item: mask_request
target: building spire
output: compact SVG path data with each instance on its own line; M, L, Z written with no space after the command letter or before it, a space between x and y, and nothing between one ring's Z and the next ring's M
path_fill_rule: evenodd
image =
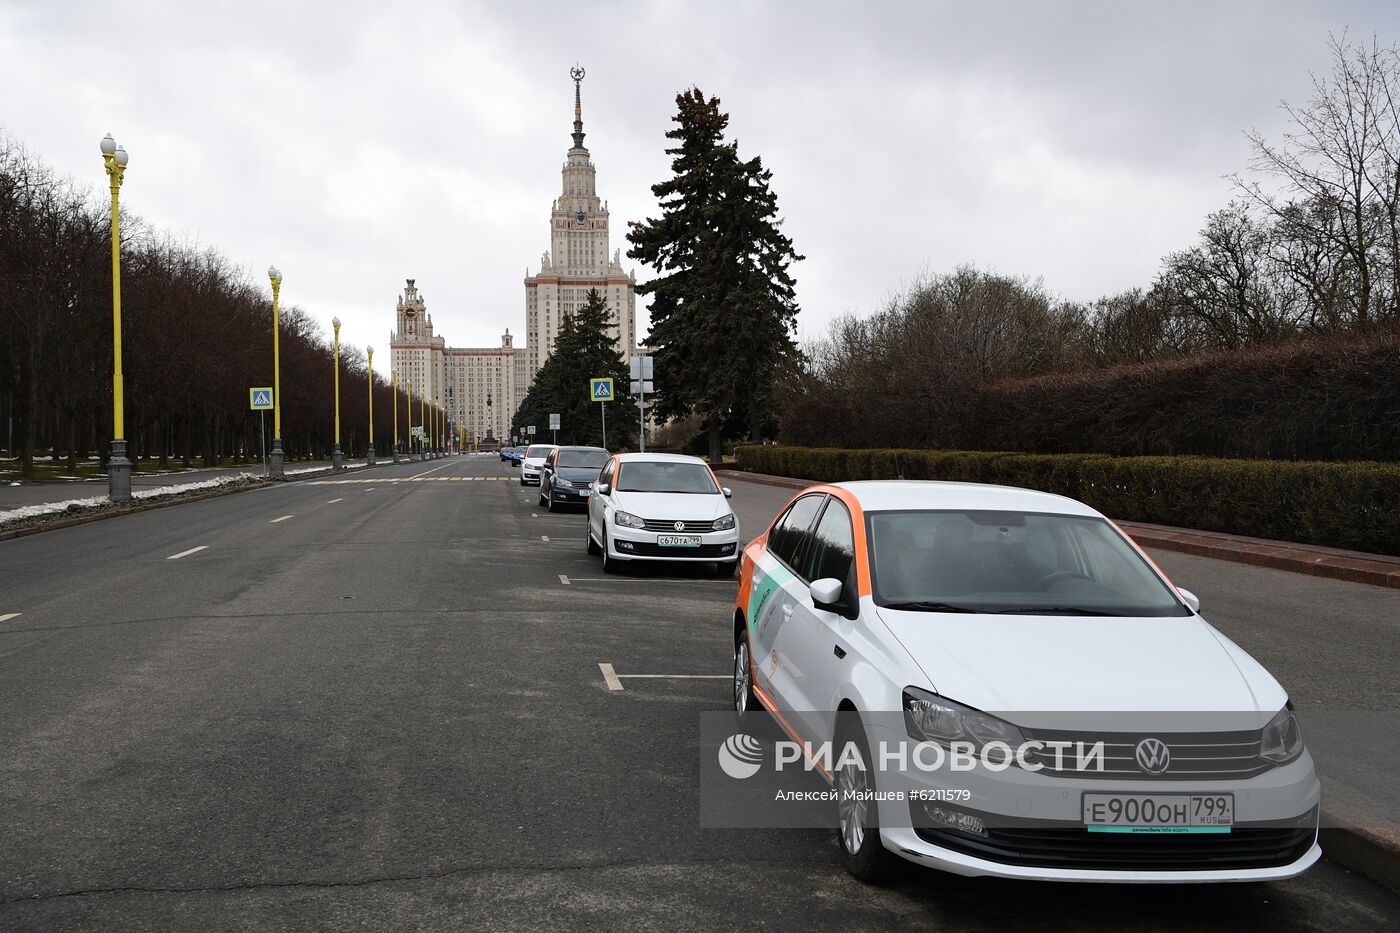
M573 130L574 149L584 149L584 135L581 113L581 82L585 76L585 70L576 63L570 73L575 83L575 114Z

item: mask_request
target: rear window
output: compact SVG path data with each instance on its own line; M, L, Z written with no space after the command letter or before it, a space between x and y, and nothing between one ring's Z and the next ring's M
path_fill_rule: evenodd
M530 458L543 458L547 456L550 451L554 449L552 445L531 445L526 450L524 456Z

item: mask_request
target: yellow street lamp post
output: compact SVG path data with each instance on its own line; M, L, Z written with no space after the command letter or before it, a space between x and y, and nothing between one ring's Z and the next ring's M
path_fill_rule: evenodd
M272 289L273 301L274 329L274 429L273 446L269 462L269 477L280 480L284 478L284 455L282 435L280 424L280 358L279 335L280 329L279 306L280 287L282 283L282 275L275 266L269 266L268 273Z
M393 421L393 434L392 457L394 463L399 463L399 457L398 418L397 415L397 371L392 369L392 399Z
M367 367L369 432L367 454L367 466L376 466L376 457L373 434L374 428L373 403L374 385L372 364L373 352L373 346L367 346Z
M343 467L342 454L340 440L339 383L339 331L342 323L338 317L334 317L332 321L334 336L334 444L332 454L332 469L339 472Z
M109 485L109 498L113 501L131 500L131 480L132 464L126 457L127 449L124 433L124 390L122 364L121 330L119 190L123 182L128 156L124 148L118 146L110 133L101 142L100 147L110 184L111 208L112 289L113 311L113 439L108 463Z
M420 451L422 455L422 459L427 459L428 452L426 441L426 400L424 391L420 389L419 399L420 403L419 425L420 429Z

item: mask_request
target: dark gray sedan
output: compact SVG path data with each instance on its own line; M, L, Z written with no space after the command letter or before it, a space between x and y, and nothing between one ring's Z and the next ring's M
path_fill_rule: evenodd
M594 482L611 455L607 450L597 447L575 446L561 446L552 451L541 466L539 504L551 511L563 506L586 506Z

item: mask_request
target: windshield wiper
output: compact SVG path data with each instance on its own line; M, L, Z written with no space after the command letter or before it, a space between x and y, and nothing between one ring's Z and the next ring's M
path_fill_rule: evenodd
M1120 613L1086 609L1079 607L1053 606L1049 607L1016 608L993 610L994 614L1036 614L1059 615L1095 616L1119 617Z
M977 609L940 602L932 601L909 601L883 604L883 607L898 610L956 613L977 613L983 611Z

